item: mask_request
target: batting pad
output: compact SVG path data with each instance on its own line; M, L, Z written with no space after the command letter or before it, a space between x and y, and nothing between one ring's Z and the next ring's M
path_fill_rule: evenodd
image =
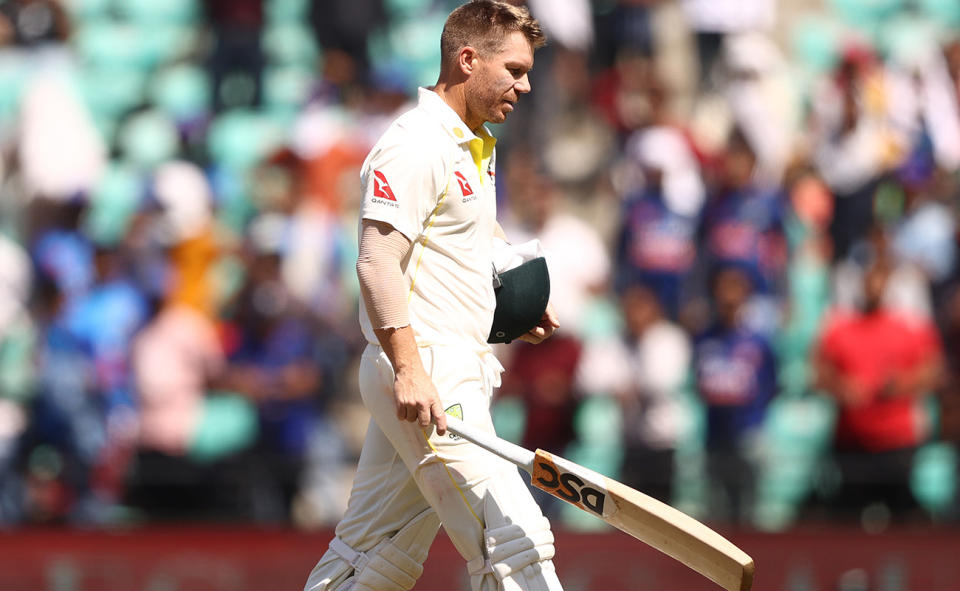
M330 548L310 576L305 591L410 591L420 576L430 547L440 525L438 517L431 508L419 514L391 538L385 539L366 552L358 552L337 536L331 541ZM353 575L348 577L342 575L353 569Z
M551 559L555 555L554 538L547 519L540 514L539 507L533 514L525 507L509 507L509 514L504 509L503 500L517 498L500 494L495 497L488 492L484 499L484 519L486 526L484 533L485 560L471 562L468 566L474 591L563 591ZM527 501L535 506L528 493L519 504L523 505Z

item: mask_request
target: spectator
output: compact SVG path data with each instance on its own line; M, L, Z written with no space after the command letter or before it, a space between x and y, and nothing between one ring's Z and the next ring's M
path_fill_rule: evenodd
M846 49L832 79L825 80L814 89L809 126L813 152L812 156L818 170L836 197L836 210L831 232L836 258L846 257L850 247L866 235L874 220L873 195L882 174L890 167L901 149L887 122L884 76L884 67L871 50L855 46Z
M641 167L643 186L627 197L622 216L622 225L616 249L616 288L621 290L639 281L652 287L668 317L676 319L685 297L684 288L696 259L698 219L704 196L704 190L695 159L681 133L669 127L649 127L638 133L631 142L632 152Z
M652 290L639 283L625 289L621 298L621 307L625 322L625 332L621 351L624 367L628 368L627 379L618 390L623 404L625 445L621 476L623 482L667 503L671 502L674 470L674 456L679 440L691 427L691 419L682 399L689 373L692 352L689 338L681 328L665 318L660 303Z
M752 293L752 273L728 264L716 270L712 283L712 294L716 311L713 326L695 339L693 361L696 388L706 408L707 471L711 484L711 515L741 524L750 521L761 430L767 407L776 392L776 362L767 338L747 325L744 320L745 307Z
M837 403L839 414L836 429L835 456L842 475L842 489L834 502L839 509L861 511L871 502L882 501L895 516L916 506L909 487L914 452L930 435L931 425L923 404L940 383L943 366L940 342L935 329L929 320L908 316L884 304L884 295L892 270L887 260L879 259L869 266L863 278L863 306L855 313L839 313L827 320L814 360L817 385Z
M683 0L682 4L688 23L695 36L700 73L701 87L707 89L711 87L711 75L714 65L720 56L722 45L726 36L732 33L769 30L773 26L776 12L776 2L772 0Z
M313 333L314 326L309 320L301 303L294 298L282 280L280 246L271 231L270 218L265 216L255 220L250 243L249 274L237 297L232 327L237 339L229 351L230 381L255 404L258 413L260 435L250 469L258 473L259 502L254 518L267 521L282 521L289 518L291 502L299 487L313 431L329 425L320 421L324 408L320 397L322 380L316 349L317 340Z
M883 261L889 268L890 279L884 283L884 306L911 315L922 318L932 318L932 300L929 280L918 266L911 264L900 259L894 251L890 229L881 224L874 224L865 240L858 241L850 251L847 257L834 265L833 270L834 308L851 311L862 307L865 301L864 286L864 276L868 267L875 261Z
M266 61L261 42L261 33L263 29L264 13L263 0L205 0L206 17L214 36L214 44L208 59L208 66L212 75L214 95L214 108L218 111L231 108L259 106L262 98L262 76Z
M779 190L759 185L755 179L757 160L755 153L742 134L735 131L730 137L723 157L717 184L705 206L702 221L703 261L709 276L717 267L736 266L747 275L751 288L751 300L745 304L742 321L770 335L780 325L780 308L787 257L787 248L784 230L784 207Z
M92 482L93 472L107 445L107 424L100 403L94 364L80 338L69 329L64 306L67 300L57 281L41 271L35 278L31 300L31 309L38 337L35 353L37 369L35 395L30 406L30 421L19 446L22 475L25 482L22 516L25 521L44 523L70 521L95 524L105 516L95 513L94 506L99 506Z

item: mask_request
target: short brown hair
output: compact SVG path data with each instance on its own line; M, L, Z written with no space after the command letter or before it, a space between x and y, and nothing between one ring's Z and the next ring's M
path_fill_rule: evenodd
M504 38L512 32L521 32L535 50L546 43L546 37L536 19L532 17L526 8L512 5L499 0L472 0L454 10L447 19L441 37L441 55L444 63L449 63L464 46L472 46L482 55L496 53L502 49Z

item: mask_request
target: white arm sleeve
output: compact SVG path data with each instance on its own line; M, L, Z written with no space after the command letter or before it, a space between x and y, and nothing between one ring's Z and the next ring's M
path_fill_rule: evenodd
M374 329L399 328L409 325L409 319L405 284L401 267L401 262L412 246L408 238L388 224L364 219L359 246L359 254L356 267L362 296Z

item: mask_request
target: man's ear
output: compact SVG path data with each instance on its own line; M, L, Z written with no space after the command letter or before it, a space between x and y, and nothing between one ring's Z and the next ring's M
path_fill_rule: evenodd
M478 52L471 46L465 46L459 51L457 66L463 74L468 76L472 74L479 58Z

